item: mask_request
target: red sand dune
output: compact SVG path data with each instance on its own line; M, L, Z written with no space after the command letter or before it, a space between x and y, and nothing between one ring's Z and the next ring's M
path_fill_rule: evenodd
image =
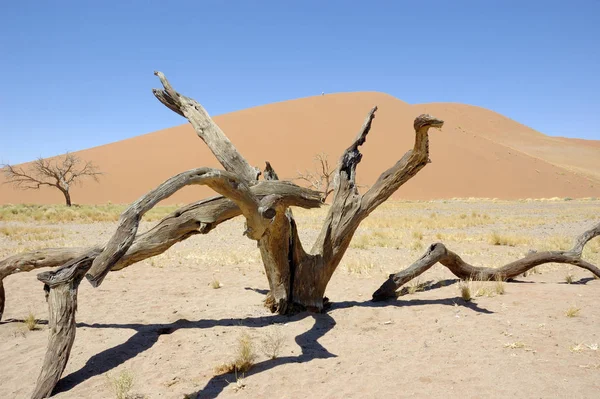
M323 150L334 165L342 151L350 144L371 107L379 106L371 133L362 149L364 157L358 168L359 184L368 186L373 183L380 173L396 162L413 144L412 120L424 111L446 121L442 131L432 131L430 148L432 163L394 194L396 198L429 199L460 197L481 197L506 199L564 197L600 197L600 141L549 137L501 115L479 107L450 103L439 103L411 105L384 93L372 92L356 92L310 97L261 106L215 117L216 121L251 164L263 168L265 160L269 160L282 178L294 178L298 170L313 169L313 157ZM77 152L82 158L95 162L105 174L99 184L91 181L71 190L74 203L129 203L178 172L202 166L220 167L190 125L186 124L118 142ZM0 185L0 203L63 203L60 192L48 188L38 191L18 191L7 185ZM164 203L188 203L213 194L211 190L201 187L188 187L170 198ZM172 112L163 107L162 112Z

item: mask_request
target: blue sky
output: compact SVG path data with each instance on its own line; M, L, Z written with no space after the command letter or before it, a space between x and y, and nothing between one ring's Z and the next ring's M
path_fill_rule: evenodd
M262 104L330 92L375 90L386 92L410 103L437 102L461 102L489 108L549 135L600 139L600 22L600 1L361 1L175 1L66 1L23 0L0 2L0 72L3 79L0 94L0 162L15 163L108 143L186 122L163 106L152 95L151 88L160 86L152 71L161 69L179 91L200 101L213 116Z

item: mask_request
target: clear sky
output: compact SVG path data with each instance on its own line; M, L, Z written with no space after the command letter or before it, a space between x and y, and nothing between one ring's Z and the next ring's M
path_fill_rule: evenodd
M165 107L152 96L151 88L160 86L152 71L161 69L179 91L200 101L212 116L263 104L330 92L351 91L383 91L410 103L437 102L460 102L489 108L549 135L600 139L600 1L511 1L507 0L383 1L241 1L122 1L0 0L0 70L2 81L0 93L0 162L16 163L109 143L186 122Z

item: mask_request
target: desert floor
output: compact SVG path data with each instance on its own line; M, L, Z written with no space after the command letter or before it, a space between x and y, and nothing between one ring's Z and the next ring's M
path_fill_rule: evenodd
M430 243L441 241L475 265L499 266L525 254L530 249L568 249L576 236L598 221L600 200L504 201L457 200L425 202L392 202L381 207L362 223L346 256L330 282L327 294L333 304L327 314L302 313L291 317L271 315L261 303L268 287L255 243L242 236L242 219L227 222L206 236L196 236L174 246L166 253L111 274L97 290L84 281L79 291L78 330L70 361L57 388L56 398L115 398L114 381L133 379L130 397L165 398L260 398L264 397L301 398L439 397L454 398L509 397L597 398L600 391L600 281L584 270L566 265L545 265L511 283L470 283L473 300L463 301L456 278L439 263L406 288L406 294L388 302L372 303L369 298L390 273L399 271L420 257ZM37 271L10 276L5 279L7 302L3 321L0 325L0 398L28 398L34 387L47 345L47 309L41 284L35 278ZM83 246L108 240L117 223L76 217L70 222L56 223L50 217L14 218L0 218L0 258L38 247ZM243 334L249 336L257 356L255 366L244 375L218 374L217 368L234 360ZM326 209L311 211L295 210L305 247L316 237ZM600 237L586 246L585 259L600 265ZM31 332L23 321L30 315L39 319L39 326ZM442 282L437 288L427 289L427 282ZM281 342L279 351L264 342ZM44 215L60 215L60 211L46 209ZM155 222L143 222L144 230Z

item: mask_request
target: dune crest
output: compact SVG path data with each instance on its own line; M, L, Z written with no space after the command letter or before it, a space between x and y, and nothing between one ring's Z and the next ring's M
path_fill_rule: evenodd
M262 169L266 160L270 161L281 178L293 179L299 171L313 168L313 158L317 153L326 152L333 165L359 129L365 116L374 104L379 107L372 131L363 149L364 157L358 168L358 183L365 186L372 184L381 173L400 159L413 143L412 121L421 113L428 113L445 120L443 131L431 133L431 162L420 174L398 190L394 197L409 199L435 199L461 197L497 198L504 199L566 197L600 197L600 141L550 137L487 109L462 104L438 103L411 105L384 93L374 92L352 92L310 97L265 105L218 116L215 120L250 163ZM190 126L186 124L121 141L76 152L81 158L95 162L105 174L99 184L92 182L71 189L74 204L130 203L175 173L201 166L219 167L218 163ZM0 203L63 203L62 194L56 190L22 191L13 189L10 185L0 185ZM168 199L164 203L188 203L213 194L208 188L190 186ZM157 109L163 106L157 102Z

